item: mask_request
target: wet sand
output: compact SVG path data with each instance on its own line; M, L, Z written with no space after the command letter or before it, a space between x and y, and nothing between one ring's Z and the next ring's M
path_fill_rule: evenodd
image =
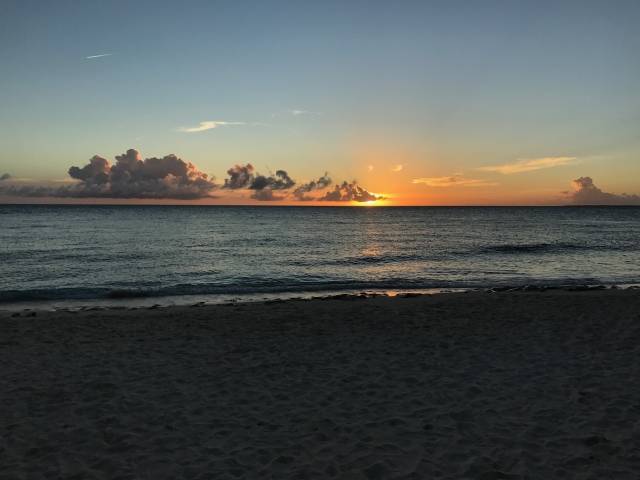
M640 463L640 290L572 292L558 290L543 292L518 292L451 294L405 298L294 301L227 306L181 307L128 311L38 312L37 317L10 317L11 312L0 312L0 478L203 478L465 478L482 479L521 478L639 479Z

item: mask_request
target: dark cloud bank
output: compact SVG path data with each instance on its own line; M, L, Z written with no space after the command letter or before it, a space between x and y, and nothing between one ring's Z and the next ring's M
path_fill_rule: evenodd
M306 184L303 184L297 187L293 192L294 197L299 201L310 201L315 200L315 197L310 196L306 194L311 192L315 190L320 190L325 188L332 184L332 180L328 177L328 173L326 171L325 174L316 181L312 181Z
M138 199L170 199L191 200L209 197L216 186L207 174L200 172L192 163L187 162L172 154L163 157L142 159L136 150L130 149L124 154L116 157L116 162L113 166L109 161L97 155L90 159L89 163L82 168L73 166L68 171L71 178L78 180L76 184L57 187L39 186L3 186L0 193L7 195L34 197Z
M590 177L581 177L572 181L576 191L572 193L572 203L579 205L640 205L640 197L637 195L629 195L625 193L618 195L611 193L607 193L596 187Z
M257 173L253 174L254 167L250 163L245 165L236 165L227 171L229 178L225 180L224 184L221 188L234 190L245 189L254 191L250 196L250 198L261 201L276 201L284 199L287 195L278 195L274 194L274 190L286 190L295 186L296 182L290 178L287 172L283 170L277 170L275 174L268 177Z
M8 184L0 186L0 195L31 197L141 199L162 199L195 200L205 198L217 198L212 193L218 189L251 191L250 198L260 201L281 201L291 194L297 201L309 201L314 200L340 202L356 201L361 202L384 199L371 194L355 182L336 185L334 189L319 197L314 197L308 194L326 188L333 183L326 173L316 181L298 185L283 169L267 176L254 172L254 167L250 164L234 166L227 171L228 176L222 185L215 184L214 179L197 169L194 164L185 161L173 154L163 157L142 159L136 150L130 149L124 154L116 157L116 163L112 164L103 157L96 155L83 167L72 166L67 173L78 183L58 187ZM10 174L0 175L0 181L11 180Z
M343 202L350 201L365 202L385 199L384 197L375 195L367 191L361 187L355 182L349 183L345 181L340 185L336 185L333 191L328 192L323 196L317 199L320 201L336 201Z
M286 195L278 194L279 191L289 190L298 184L291 179L286 171L280 170L268 177L258 173L254 174L254 167L250 164L244 165L235 165L227 171L228 177L221 188L235 190L246 189L255 191L249 197L260 201L276 201L284 199ZM333 183L327 172L317 180L298 185L291 193L297 201L310 201L314 200L323 201L346 202L351 201L364 202L384 199L384 197L375 196L361 187L355 182L336 185L333 191L328 191L324 196L314 197L308 194L314 191L322 190Z

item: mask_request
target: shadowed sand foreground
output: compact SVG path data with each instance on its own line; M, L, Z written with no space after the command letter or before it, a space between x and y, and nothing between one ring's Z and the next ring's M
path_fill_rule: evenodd
M370 478L595 478L638 479L640 467L640 290L589 292L477 293L348 301L328 300L128 311L44 312L33 318L10 318L10 312L0 312L0 478Z

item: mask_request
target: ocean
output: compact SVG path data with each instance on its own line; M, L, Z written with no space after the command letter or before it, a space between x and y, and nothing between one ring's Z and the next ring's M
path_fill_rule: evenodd
M22 306L45 308L76 307L86 305L159 305L314 296L330 293L424 291L502 287L640 284L640 207L274 207L206 206L104 206L0 205L0 309Z

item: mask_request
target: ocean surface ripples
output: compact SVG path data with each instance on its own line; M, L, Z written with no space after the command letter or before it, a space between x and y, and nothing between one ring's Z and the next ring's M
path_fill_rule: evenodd
M131 206L24 206L0 205L0 302L46 300L153 297L188 297L196 295L224 295L302 293L321 291L458 288L537 285L567 285L640 282L640 207L476 208L374 208Z

